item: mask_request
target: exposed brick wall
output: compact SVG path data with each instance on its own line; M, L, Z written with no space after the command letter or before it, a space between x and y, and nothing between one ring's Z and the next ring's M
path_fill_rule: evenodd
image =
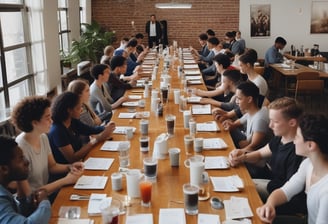
M216 32L216 35L221 41L226 31L237 30L239 26L239 0L178 0L172 1L181 3L185 2L192 3L192 9L155 9L155 3L169 2L172 0L92 0L92 19L111 30L115 30L118 41L124 36L130 37L139 31L145 35L145 24L151 14L156 14L157 20L167 20L168 34L169 45L174 40L178 41L179 46L186 47L191 45L197 47L199 46L197 39L199 34L210 28ZM134 21L135 26L135 30L132 28L131 21ZM147 44L147 38L144 38L144 44ZM118 42L113 45L117 46Z

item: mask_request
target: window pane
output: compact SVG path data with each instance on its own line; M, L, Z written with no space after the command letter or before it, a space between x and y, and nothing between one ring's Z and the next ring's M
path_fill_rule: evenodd
M69 33L63 33L62 36L62 49L66 55L67 53L68 55L69 49Z
M8 81L9 82L13 81L19 78L28 74L27 61L26 49L24 48L20 48L18 49L6 52L5 53L6 62L6 66Z
M67 7L67 0L58 0L58 7Z
M67 12L65 11L60 11L60 19L61 31L66 30L68 29L67 22Z
M28 81L26 80L22 82L21 82L14 86L10 88L9 89L9 95L10 103L10 107L12 107L17 104L20 100L26 96L30 95L28 85Z
M0 0L0 3L11 4L22 4L23 0Z
M10 110L5 108L4 93L2 92L0 92L0 121L2 121L6 120L9 116L10 114L7 113L10 112Z
M20 12L1 12L0 15L2 30L3 35L4 47L22 43L24 42L24 35L23 26L22 13Z
M0 87L3 87L3 81L2 74L3 76L2 72L2 68L0 63ZM1 102L0 105L1 106ZM2 107L0 107L0 108L1 108Z

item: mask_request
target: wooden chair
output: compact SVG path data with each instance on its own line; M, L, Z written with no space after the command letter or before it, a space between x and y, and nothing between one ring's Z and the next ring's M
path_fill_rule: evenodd
M304 99L308 98L309 97L311 102L311 106L314 101L318 100L320 106L320 101L324 91L324 80L320 79L319 73L314 71L309 71L307 72L300 72L297 76L295 92L295 99L302 95ZM319 98L313 98L313 96L319 96Z
M259 74L262 76L263 76L264 72L264 67L262 66L254 66L254 70Z

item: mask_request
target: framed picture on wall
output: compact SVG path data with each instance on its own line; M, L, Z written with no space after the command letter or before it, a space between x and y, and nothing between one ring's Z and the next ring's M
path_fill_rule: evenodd
M328 1L313 1L312 3L311 20L311 24L310 33L313 34L327 34L328 32Z
M250 5L250 23L251 37L270 37L270 33L271 25L270 26L271 19L270 4L252 4L254 5Z

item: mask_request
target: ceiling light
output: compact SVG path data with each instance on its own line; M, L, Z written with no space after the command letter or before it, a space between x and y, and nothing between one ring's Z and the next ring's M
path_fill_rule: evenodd
M188 9L192 8L192 4L188 3L175 3L171 2L173 3L156 3L155 6L156 8L163 9Z

